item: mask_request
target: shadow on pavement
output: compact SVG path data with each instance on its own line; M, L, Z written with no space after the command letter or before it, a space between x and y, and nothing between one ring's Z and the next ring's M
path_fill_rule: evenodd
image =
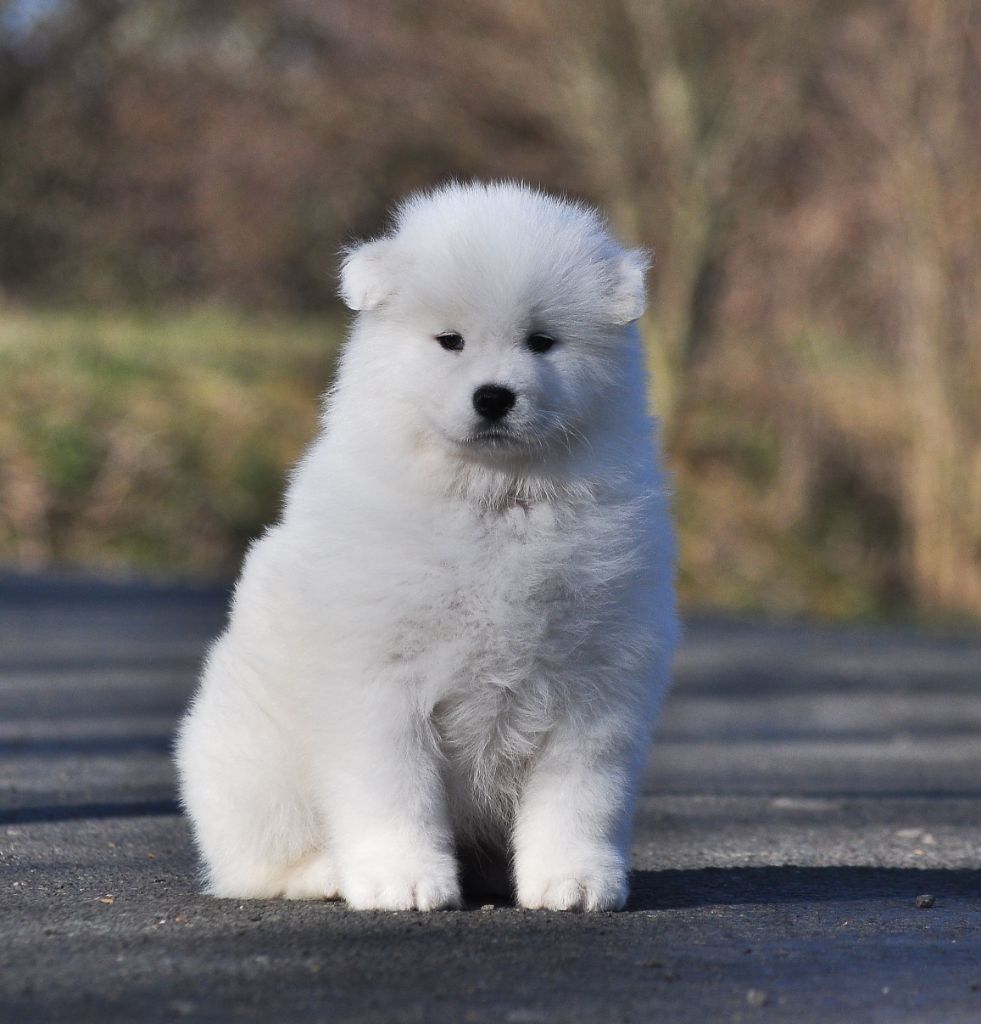
M801 867L787 865L738 868L669 869L660 871L635 871L631 879L631 896L627 911L683 909L717 905L807 903L826 901L869 900L899 901L905 906L912 906L917 895L928 893L934 895L940 904L945 896L977 900L981 889L981 869L930 869L857 866Z
M58 822L74 820L174 816L181 814L179 806L175 800L157 800L153 801L138 801L92 802L83 804L27 806L0 810L0 825Z
M63 738L21 737L0 740L0 757L33 757L56 758L84 756L91 757L118 756L138 754L170 754L173 744L172 734L138 734L126 736L103 736Z

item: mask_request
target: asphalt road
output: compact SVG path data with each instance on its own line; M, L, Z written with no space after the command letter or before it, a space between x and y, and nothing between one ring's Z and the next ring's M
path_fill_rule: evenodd
M981 1022L981 635L953 637L703 620L691 623L641 803L635 847L632 903L626 913L590 915L524 912L503 905L436 914L357 914L338 904L219 901L198 896L187 827L176 811L169 748L174 721L189 693L204 645L221 625L225 595L218 591L0 579L0 1021L87 1021L562 1022L943 1022ZM921 894L935 897L932 909L916 908Z

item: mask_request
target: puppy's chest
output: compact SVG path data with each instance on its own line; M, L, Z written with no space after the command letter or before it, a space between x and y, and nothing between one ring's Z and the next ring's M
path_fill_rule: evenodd
M539 523L522 510L511 510L502 516L474 521L432 545L415 581L407 581L406 598L395 623L392 637L393 655L424 678L438 700L448 692L475 693L486 688L513 690L558 657L563 630L589 603L589 574L577 559L577 537L545 515Z

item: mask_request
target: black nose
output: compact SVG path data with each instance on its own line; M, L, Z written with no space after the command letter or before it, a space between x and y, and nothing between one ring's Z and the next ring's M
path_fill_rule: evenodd
M479 415L486 419L493 421L502 418L514 405L516 398L515 393L506 387L495 385L484 385L477 388L473 395L473 405Z

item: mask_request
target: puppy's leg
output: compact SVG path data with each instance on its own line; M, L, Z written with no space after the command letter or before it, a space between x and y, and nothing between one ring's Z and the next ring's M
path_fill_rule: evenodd
M586 730L565 720L555 726L523 789L514 835L514 864L518 901L523 907L559 910L615 910L626 903L629 844L636 780L646 747L646 738L621 735L622 725L616 722L594 723Z
M204 689L181 725L176 754L182 801L193 826L194 836L204 862L207 891L219 897L264 898L285 895L325 898L336 894L336 883L325 859L325 831L296 760L295 751L279 726L234 684L240 675L225 645L211 656L208 671L212 685Z
M441 773L440 753L431 724L399 687L366 695L354 706L339 709L333 723L338 732L334 741L323 745L322 775L331 828L332 847L342 896L354 909L429 910L458 906L460 899L458 872Z

